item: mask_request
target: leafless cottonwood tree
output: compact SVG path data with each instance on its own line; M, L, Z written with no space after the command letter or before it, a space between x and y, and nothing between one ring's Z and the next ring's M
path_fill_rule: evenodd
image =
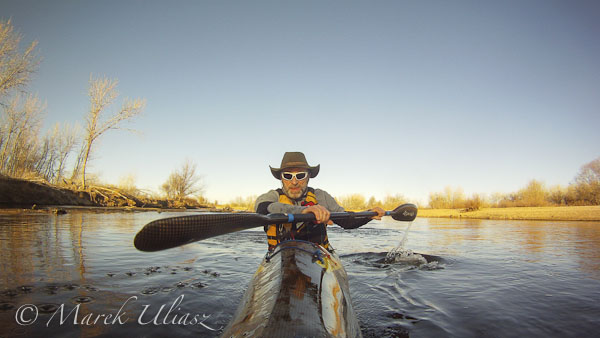
M600 182L600 156L594 160L582 166L580 170L575 178L575 183L583 183L588 184Z
M81 132L79 125L65 124L61 126L57 125L56 128L60 130L60 134L57 145L58 151L58 166L56 170L56 177L55 181L57 182L63 177L65 169L66 161L69 155L79 141Z
M19 46L22 36L15 32L10 20L5 22L0 20L0 98L4 99L9 94L11 90L22 88L29 83L31 74L35 72L39 64L39 59L35 54L35 49L37 45L37 41L33 41L22 53L19 50Z
M142 112L145 105L145 100L139 98L134 100L126 99L119 110L109 117L104 118L105 110L114 103L119 94L116 88L119 81L106 78L95 78L91 75L88 93L90 98L91 106L86 118L86 123L84 141L84 145L80 154L81 158L81 180L82 188L85 189L86 168L94 142L102 135L109 130L114 129L121 129L121 124L126 121L131 120Z
M197 165L190 160L186 160L181 168L172 172L166 182L160 188L167 194L168 198L173 198L181 200L190 195L201 193L204 187L200 183L201 178L197 173Z
M55 173L55 165L57 158L57 147L56 145L57 141L56 139L57 135L54 130L50 129L46 134L41 142L37 156L36 160L35 171L41 175L45 180L50 182L54 179Z
M600 157L582 166L575 178L574 183L577 199L587 204L596 205L600 205Z
M22 36L14 31L11 21L0 21L0 106L1 110L0 119L0 172L11 175L15 175L31 169L35 161L32 155L37 151L37 136L40 127L44 108L37 97L22 93L25 87L30 80L31 74L35 72L39 64L39 58L35 55L36 41L32 42L22 53L19 48Z
M77 126L72 126L69 124L63 124L57 123L49 130L43 139L39 152L35 171L47 181L58 183L64 175L65 165L68 156L71 152L78 141L79 130Z
M0 144L0 171L11 176L18 176L28 171L35 171L33 167L36 161L36 153L38 149L38 135L41 127L44 105L34 96L28 95L23 100L22 95L17 95L5 106L3 106L3 114L1 120L1 127L2 141Z

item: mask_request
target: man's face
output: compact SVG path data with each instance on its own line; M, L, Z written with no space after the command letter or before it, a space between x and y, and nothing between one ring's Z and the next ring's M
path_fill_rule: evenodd
M305 178L300 180L296 176L292 175L293 176L290 180L286 180L283 176L281 180L282 184L282 189L286 196L292 199L296 200L301 198L307 190L309 178L308 177L309 175L307 169L299 168L287 168L282 171L283 174L288 173L296 174L301 173L306 173Z

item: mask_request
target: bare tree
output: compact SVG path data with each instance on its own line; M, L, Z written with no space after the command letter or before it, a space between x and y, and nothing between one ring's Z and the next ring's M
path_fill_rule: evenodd
M56 170L56 177L55 181L59 181L63 177L65 168L66 161L69 155L72 151L78 142L80 133L80 129L79 125L72 126L68 124L66 124L59 128L61 130L57 145L58 149L58 166Z
M348 195L342 196L338 198L339 204L347 210L355 211L360 210L364 210L366 207L366 200L364 196L360 194L352 194Z
M78 131L76 127L72 127L68 124L62 125L57 123L49 130L44 138L38 151L39 153L37 158L35 170L37 174L41 176L46 180L50 182L58 182L63 176L66 159L74 147L77 140Z
M366 204L366 208L369 209L379 206L382 206L382 202L378 200L373 196L371 196L367 202Z
M203 187L200 183L201 178L197 173L197 165L190 160L186 160L180 169L172 172L166 182L160 188L166 193L169 198L174 198L180 200L188 196L201 193L203 191Z
M455 189L449 186L446 186L443 192L430 193L429 200L429 207L436 209L464 208L465 198L462 188L458 187Z
M24 96L15 91L24 87L30 80L30 75L37 70L39 59L34 55L37 42L33 42L22 53L19 48L22 36L14 31L11 21L0 21L0 105L2 109L0 116L0 172L14 176L30 170L35 166L35 155L38 151L37 136L41 123L41 115L43 111L43 106L36 97L30 95Z
M11 90L24 87L30 80L30 75L36 71L39 61L35 54L35 49L37 45L37 41L33 41L22 53L19 50L19 46L22 36L14 31L11 21L9 20L5 22L0 20L0 98L4 98Z
M392 210L396 208L398 206L404 203L406 203L407 199L406 197L405 197L401 194L396 194L394 195L386 195L384 199L383 200L383 208L386 210Z
M85 157L86 146L85 142L81 142L79 145L79 149L72 172L70 180L74 182L76 182L81 175L81 170L83 163L84 155Z
M57 125L42 138L38 137L43 117L44 106L36 96L24 94L24 88L39 65L39 59L35 54L37 42L32 42L22 53L19 47L22 36L15 32L10 20L0 22L0 106L1 110L0 115L0 172L13 176L22 176L31 173L50 181L61 176L64 169L64 162L74 146L73 134L68 126L62 131Z
M517 206L538 207L547 205L547 191L543 183L535 179L530 181L526 187L520 190L517 194Z
M0 171L12 176L19 175L31 169L35 162L37 162L34 155L37 150L38 135L41 124L44 105L34 96L28 95L23 101L21 95L16 95L11 100L8 105L4 106L2 120L2 142L0 145Z
M145 100L141 99L130 100L126 99L120 109L110 117L104 119L103 114L106 109L113 104L118 95L116 88L118 81L105 78L94 78L90 76L90 85L88 93L90 98L91 104L90 110L86 118L86 134L84 140L83 156L81 167L81 187L85 189L85 184L86 168L93 144L99 137L109 130L114 129L119 129L122 122L130 120L141 113L145 105Z
M584 183L588 184L596 182L600 182L600 157L582 166L580 170L575 179L576 183Z
M35 171L40 175L47 181L52 181L55 176L55 166L58 155L57 152L57 143L58 131L55 126L47 132L41 144L38 155L36 159Z
M133 195L137 195L139 190L136 186L136 178L135 174L131 173L121 177L119 180L118 186L117 187L122 191L128 194Z
M600 157L582 166L579 172L575 178L574 188L579 202L585 204L600 205Z

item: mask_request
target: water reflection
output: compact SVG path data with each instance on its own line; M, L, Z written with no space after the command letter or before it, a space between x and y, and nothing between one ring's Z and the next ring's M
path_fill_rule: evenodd
M596 223L582 223L577 226L571 227L572 231L571 232L574 237L572 243L572 252L578 256L578 262L582 270L594 275L600 279L600 224Z
M412 233L413 243L422 244L426 247L431 247L451 255L467 255L471 254L489 258L512 256L531 262L538 262L555 260L565 262L570 261L579 263L579 270L592 274L596 279L600 277L600 222L562 222L540 221L514 221L455 219L417 219L415 227L416 234Z

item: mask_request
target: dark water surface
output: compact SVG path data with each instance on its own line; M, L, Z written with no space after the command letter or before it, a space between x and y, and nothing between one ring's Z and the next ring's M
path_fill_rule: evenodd
M340 255L348 273L353 303L361 324L363 335L369 337L578 337L596 335L600 330L600 222L564 222L422 219L418 218L412 225L405 247L424 255L428 260L403 260L387 264L384 257L402 238L406 225L389 220L374 221L358 230L346 231L337 227L330 227L330 240ZM225 326L234 312L251 277L265 253L266 239L261 229L231 234L178 248L152 253L139 252L132 246L133 236L144 224L155 219L177 215L173 213L95 213L75 210L66 215L0 215L0 337L31 336L89 337L98 336L114 337L218 336L218 329Z

